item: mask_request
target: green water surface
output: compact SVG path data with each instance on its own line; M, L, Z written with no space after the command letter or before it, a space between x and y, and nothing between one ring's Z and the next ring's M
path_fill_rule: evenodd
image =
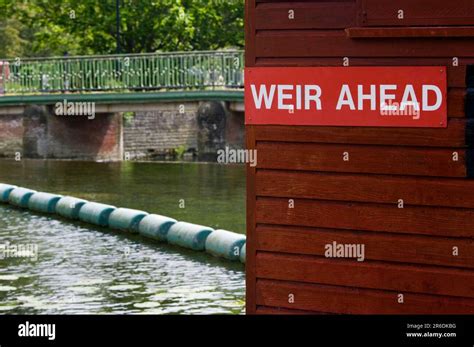
M242 265L211 257L205 254L150 241L139 236L116 232L52 216L37 214L0 203L0 244L21 245L32 244L38 247L38 258L11 257L0 259L0 313L63 313L82 314L93 313L204 314L215 313L241 313L244 301L244 269ZM90 200L169 216L179 220L245 233L245 167L238 166L192 163L139 163L135 162L107 163L29 160L18 161L0 160L0 182L17 185L41 191L73 196Z

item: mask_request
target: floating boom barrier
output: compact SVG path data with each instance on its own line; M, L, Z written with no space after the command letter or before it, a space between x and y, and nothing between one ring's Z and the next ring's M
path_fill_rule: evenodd
M57 214L62 217L116 230L139 234L143 237L197 251L204 251L214 256L240 262L245 263L246 245L246 236L226 230L218 230L208 227L176 220L168 217L126 208L118 208L114 206L85 200L72 197L40 192L7 184L0 183L0 202L8 203L17 207L26 208L36 212L52 214Z

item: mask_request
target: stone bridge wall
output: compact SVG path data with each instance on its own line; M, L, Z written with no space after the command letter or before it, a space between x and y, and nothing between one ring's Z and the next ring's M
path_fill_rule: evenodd
M99 112L94 119L89 119L85 116L56 116L53 106L28 106L22 114L0 114L0 157L14 157L16 153L21 153L22 157L29 158L71 159L82 160L104 160L139 159L143 160L182 159L215 160L218 149L228 146L235 148L244 148L244 117L242 112L231 112L225 102L166 102L147 106L147 110L133 111L133 105L128 106L131 112Z

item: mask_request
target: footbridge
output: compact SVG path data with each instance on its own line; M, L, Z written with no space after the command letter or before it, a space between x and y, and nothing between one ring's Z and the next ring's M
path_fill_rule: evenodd
M27 59L0 60L0 156L6 157L22 155L27 157L77 159L114 160L141 158L165 158L183 154L190 158L201 157L212 157L218 148L228 145L236 147L243 147L243 51L224 51L182 52L120 55L59 57Z

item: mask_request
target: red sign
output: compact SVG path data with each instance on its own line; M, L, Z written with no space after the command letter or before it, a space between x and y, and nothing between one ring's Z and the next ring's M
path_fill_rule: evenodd
M447 80L445 67L295 67L272 68L245 68L245 104L246 124L253 125L263 124L341 126L426 127L447 127Z

